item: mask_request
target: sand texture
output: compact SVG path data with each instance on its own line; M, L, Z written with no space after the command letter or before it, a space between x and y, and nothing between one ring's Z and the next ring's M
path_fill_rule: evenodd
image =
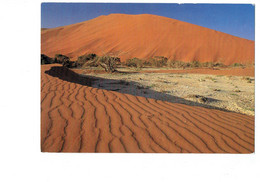
M90 71L82 69L82 74L90 76L95 79L91 85L91 87L119 92L127 94L171 102L184 104L192 106L194 105L209 108L220 109L226 111L231 111L249 115L254 115L255 105L254 99L255 97L255 81L254 77L242 76L220 75L185 73L159 73L129 72L122 72L110 74L84 73ZM233 74L232 70L225 70L225 74ZM79 72L79 69L73 69L73 71ZM244 68L239 70L245 70ZM221 71L220 69L215 71Z
M227 112L195 106L190 106L183 104L167 102L143 97L95 88L91 87L92 82L89 76L83 77L72 71L59 65L43 65L41 68L41 150L44 152L130 152L137 153L142 152L155 153L163 153L167 152L174 153L250 153L254 152L254 117L231 112Z
M143 59L147 59L156 56L164 56L171 59L186 61L191 61L196 60L202 62L221 62L227 65L234 63L247 63L252 64L254 61L254 41L248 40L210 29L169 18L147 14L139 15L112 14L107 16L101 16L91 20L71 25L43 30L41 32L41 52L52 57L58 53L64 54L71 57L74 61L79 56L88 53L95 53L99 55L110 53L117 55L124 61L128 58L137 57Z
M142 70L131 69L125 68L127 69L121 68L117 68L118 71L126 72L143 73L159 73L178 74L187 74L185 73L194 74L202 74L215 75L242 76L246 76L255 77L255 67L249 67L245 68L225 68L217 69L205 68L185 69L175 69L155 68L142 68ZM88 68L90 69L74 69L75 72L82 74L87 74L91 73L96 74L105 74L106 72L105 70L101 69L94 69Z

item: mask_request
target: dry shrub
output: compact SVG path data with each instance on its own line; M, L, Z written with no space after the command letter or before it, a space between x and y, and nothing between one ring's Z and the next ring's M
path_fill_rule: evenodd
M60 54L56 54L54 59L56 64L57 63L63 64L66 63L70 61L70 58L68 56Z
M167 64L168 58L161 56L156 56L154 57L149 59L148 62L150 62L150 65L153 67L162 67L167 66Z
M215 67L214 66L214 63L212 62L204 62L203 64L202 62L202 67L211 68Z
M128 59L126 62L126 66L130 67L141 68L143 67L143 63L141 59L135 58L131 58L133 59Z
M56 54L54 60L55 63L57 63L61 64L66 67L69 68L76 67L76 66L75 62L70 61L70 58L68 56L60 54Z
M234 63L230 66L233 67L244 67L244 65L240 63Z
M99 57L96 60L96 64L100 66L106 70L104 71L111 73L116 71L116 68L117 66L120 62L120 58L116 57L112 57L107 55Z
M167 66L173 68L185 68L187 65L188 64L182 61L172 60L168 60L167 62Z
M41 65L47 64L51 64L54 63L54 60L46 55L45 54L41 54Z
M92 53L90 54L86 54L78 57L78 58L76 62L78 67L85 67L92 66L96 66L93 61L97 56L97 55ZM90 63L93 62L93 64Z
M193 60L190 64L189 66L193 68L197 68L202 67L202 64L197 60Z

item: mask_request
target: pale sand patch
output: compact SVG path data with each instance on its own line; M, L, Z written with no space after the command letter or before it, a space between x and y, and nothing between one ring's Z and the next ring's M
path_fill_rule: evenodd
M174 102L189 104L188 100L196 103L219 108L249 115L254 115L254 77L232 76L197 74L183 74L161 73L132 73L130 74L85 74L88 75L102 78L106 78L100 83L97 79L92 86L98 88L102 87L104 89L117 91L123 93L127 93L131 94L176 103ZM208 101L203 102L199 99L195 97L196 95L205 97ZM119 80L122 80L130 83L126 85Z

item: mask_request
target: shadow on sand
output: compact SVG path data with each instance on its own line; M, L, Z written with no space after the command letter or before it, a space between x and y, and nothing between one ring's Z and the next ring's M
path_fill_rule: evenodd
M45 73L51 76L56 77L57 77L62 80L82 85L89 86L96 88L120 92L118 93L130 94L135 96L139 96L149 98L165 101L167 101L173 103L178 103L187 105L192 106L198 106L211 109L216 109L229 112L234 112L221 108L215 107L208 105L207 104L207 103L211 102L215 102L219 101L211 98L207 98L207 101L204 103L200 103L184 99L180 97L173 96L169 94L163 92L159 92L149 89L151 88L144 87L138 83L133 81L118 80L112 79L106 79L94 76L84 75L83 75L76 73L72 70L62 66L54 66L49 70L45 71Z

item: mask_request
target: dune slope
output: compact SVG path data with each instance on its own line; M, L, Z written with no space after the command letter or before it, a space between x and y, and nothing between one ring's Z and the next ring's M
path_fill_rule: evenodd
M116 92L93 88L85 85L88 81L84 80L76 73L58 65L42 65L41 76L41 149L44 152L146 152L194 153L250 153L254 152L254 117L240 114L172 103L125 94Z
M49 56L53 56L58 53L61 53L70 56L74 61L77 57L86 53L94 53L101 55L108 53L112 53L119 56L123 61L129 58L136 57L146 59L155 56L164 56L173 59L185 61L190 61L197 60L203 62L221 62L228 65L234 63L254 63L254 41L244 39L203 27L173 19L159 16L145 14L139 15L112 14L107 16L101 16L91 20L71 25L50 29L42 30L41 37L42 42L41 47L41 52Z

